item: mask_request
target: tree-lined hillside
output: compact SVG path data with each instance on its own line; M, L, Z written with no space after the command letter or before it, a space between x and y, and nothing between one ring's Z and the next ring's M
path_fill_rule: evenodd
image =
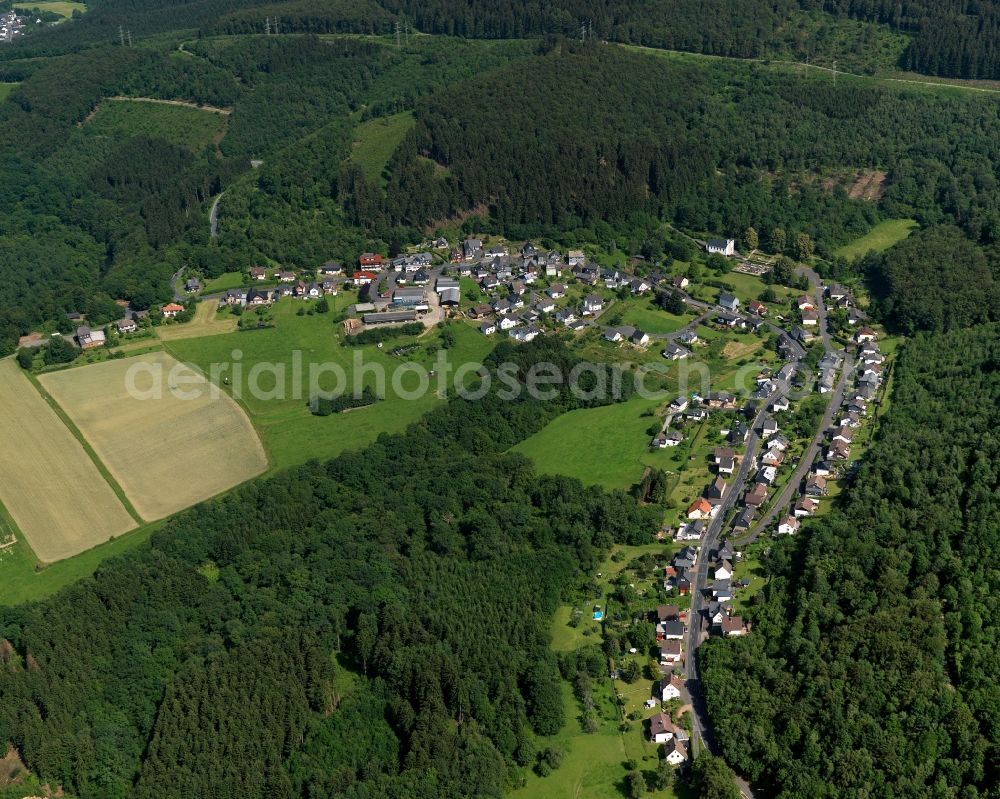
M646 543L658 527L659 517L622 492L607 494L566 478L537 476L526 459L503 451L577 402L567 391L556 401L455 400L399 436L384 436L366 450L255 483L180 516L154 537L152 548L104 564L95 576L36 606L0 611L0 653L0 740L13 742L34 772L80 797L324 797L503 796L518 768L534 764L537 740L560 729L565 714L557 664L549 648L549 621L563 594L581 583L615 542ZM575 363L564 346L548 339L517 350L502 344L489 363L519 363L521 377L536 360L570 369Z

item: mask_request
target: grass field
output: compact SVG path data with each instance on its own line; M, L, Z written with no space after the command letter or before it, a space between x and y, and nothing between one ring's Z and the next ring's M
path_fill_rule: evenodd
M13 361L0 361L0 438L4 443L4 457L0 458L0 498L37 557L44 562L53 562L80 553L134 528L135 522L81 444Z
M639 480L646 465L669 470L676 466L670 450L649 452L648 445L651 437L646 429L663 419L658 416L642 416L643 412L658 406L655 401L636 398L626 402L590 409L574 410L561 415L536 434L515 446L513 450L532 458L538 470L544 473L561 474L577 478L586 484L597 484L609 489L626 489Z
M4 82L0 82L0 101L1 101L7 98L19 84L17 83Z
M630 304L622 315L622 324L634 326L649 334L664 334L671 333L685 326L694 318L694 314L687 314L678 316L654 307L650 301L643 300L636 304Z
M161 352L42 375L40 382L73 420L144 520L156 520L207 499L267 470L267 458L252 426L237 405L226 395L211 396L204 375L179 364L167 354ZM129 394L128 376L132 368L142 369L134 379L134 389L152 394L155 370L161 370L161 390L156 398L144 399ZM182 399L186 395L200 394L197 398Z
M341 342L340 326L332 320L332 314L296 315L302 303L287 301L276 304L272 310L275 327L168 343L168 350L181 360L192 362L207 371L213 363L230 363L235 349L240 352L244 371L238 383L243 404L261 435L273 467L282 468L299 464L311 458L329 458L351 449L359 449L374 440L382 432L400 432L441 401L430 393L418 399L402 399L392 388L391 374L405 361L390 354L397 344L416 345L417 349L406 357L427 366L432 362L425 348L439 340L433 333L419 339L403 338L386 344L383 349L345 347ZM386 373L385 400L349 413L320 417L313 416L308 409L310 364L338 366L353 381L355 356ZM448 352L451 364L482 359L494 344L468 325L453 325L457 346ZM274 364L274 370L259 379L260 388L272 391L280 381L282 398L254 396L249 390L252 364ZM377 389L373 372L366 372L363 383ZM345 293L337 298L340 303L350 302L354 296ZM296 376L294 362L299 358L303 370ZM328 380L320 385L327 390L334 386Z
M14 8L32 10L37 9L43 12L47 11L61 16L65 18L70 18L74 11L78 10L82 13L86 12L87 8L86 4L79 2L75 2L56 0L49 2L20 2L12 4Z
M894 219L882 222L876 225L864 236L836 250L835 255L850 259L862 256L871 250L878 252L883 251L906 238L920 226L914 219Z
M156 333L160 340L165 342L230 333L237 331L238 319L227 311L218 312L218 302L211 300L204 300L197 305L194 318L190 322L173 324L164 324L156 328Z
M392 154L414 123L412 113L404 112L386 117L374 118L360 124L356 130L350 160L362 169L367 180L372 183L385 184L382 173Z
M121 554L145 543L161 523L145 525L127 534L95 547L73 557L39 568L36 559L27 547L20 544L0 554L0 606L8 606L44 598L67 586L93 574L98 566L104 559Z
M160 138L198 153L218 140L225 128L228 119L225 115L210 111L183 106L116 99L106 99L86 125L89 131L101 135L134 136L139 135Z
M239 288L245 285L246 281L246 275L242 272L226 272L216 278L210 279L206 281L203 290L204 294L223 292L235 288Z

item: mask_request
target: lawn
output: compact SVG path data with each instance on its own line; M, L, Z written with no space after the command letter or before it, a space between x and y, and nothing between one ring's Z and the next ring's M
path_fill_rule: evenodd
M9 359L0 362L0 406L5 410L0 416L0 438L4 443L4 457L0 458L0 499L40 560L50 562L73 556L134 528L136 523L80 442L14 362Z
M196 153L200 153L220 138L227 123L227 116L217 112L184 106L119 99L106 99L86 125L87 130L97 135L120 136L145 136L163 139Z
M39 381L73 421L144 520L157 520L218 494L265 471L268 465L264 450L248 418L225 392L211 392L206 378L162 351L43 375Z
M532 458L539 472L561 474L577 478L586 484L597 484L608 489L627 489L641 478L645 466L668 469L674 465L671 450L650 451L648 445L651 437L646 430L663 419L659 416L642 416L645 411L657 409L657 401L635 398L626 402L590 409L573 410L559 416L539 432L515 446L513 450Z
M433 361L426 348L439 342L435 333L415 339L406 337L386 343L382 350L375 347L354 348L342 345L341 325L333 320L334 314L296 315L303 303L289 301L276 304L272 311L275 327L172 342L167 347L178 359L196 364L207 373L213 364L232 364L237 351L243 374L224 390L239 389L239 399L261 436L274 469L300 464L311 458L331 458L347 450L363 448L383 432L400 432L441 401L431 392L417 399L404 399L393 389L391 376L405 360L390 354L398 345L415 345L416 349L406 357L428 367ZM352 385L355 373L355 358L361 358L359 380L385 396L385 400L350 412L323 417L312 416L308 407L310 371L316 373L319 387L324 390L334 389L335 377L328 371L339 367ZM467 360L481 360L492 347L492 342L467 325L453 325L457 346L449 352L449 361L455 365ZM385 386L377 385L376 371L386 374ZM249 392L251 378L264 392ZM261 374L251 375L254 364L264 364ZM411 385L411 377L400 383L405 390ZM295 362L302 364L296 372Z
M369 182L385 186L383 172L391 156L407 132L413 127L414 119L411 112L405 112L394 115L374 118L360 124L356 130L350 160L361 168Z
M4 82L0 82L0 101L6 99L14 90L19 85L18 83Z
M685 326L694 318L694 314L675 315L654 307L651 301L643 300L638 303L629 305L622 314L622 324L634 326L650 334L664 334L671 333ZM617 312L622 309L615 307L613 313Z
M864 255L871 250L878 252L883 251L906 238L920 226L914 219L894 219L884 221L876 225L864 236L836 250L834 254L849 259L857 258Z
M205 300L197 304L194 317L190 322L182 323L174 323L166 322L155 329L160 340L168 342L183 339L197 338L234 332L237 328L238 319L227 310L219 311L217 302L212 300Z
M226 291L235 288L240 288L247 284L247 279L245 273L241 272L226 272L219 276L206 281L202 291L205 294L213 294Z

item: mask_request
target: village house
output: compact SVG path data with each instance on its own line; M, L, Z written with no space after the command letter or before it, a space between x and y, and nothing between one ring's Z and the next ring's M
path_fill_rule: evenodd
M705 498L709 500L721 500L726 492L727 486L726 482L722 476L717 476L713 482L707 487L704 493Z
M801 524L798 518L793 515L790 515L783 518L778 524L777 531L779 535L788 535L795 534L799 529Z
M382 255L375 253L367 252L359 255L359 265L365 269L377 271L381 269L382 263Z
M682 290L686 289L689 285L689 279L682 275L678 276L675 276L671 282L674 288Z
M757 316L766 316L768 312L767 306L758 300L751 300L748 304L747 308L749 312Z
M661 701L668 702L681 697L684 684L683 679L678 675L672 673L669 678L665 676L661 677L660 684Z
M674 430L667 430L652 439L651 446L657 448L664 448L673 447L679 445L683 440L682 434Z
M250 270L250 274L251 278L255 280L262 281L267 279L267 270L262 267L252 267Z
M558 299L564 297L566 292L566 288L564 284L558 282L551 284L546 293L553 299Z
M507 331L511 330L519 324L519 322L516 318L509 316L503 316L499 321L498 325L500 330Z
M710 518L713 512L713 506L703 497L699 497L690 505L687 511L687 518L691 520L697 520Z
M650 742L657 744L665 744L674 737L673 733L674 725L670 718L667 714L661 712L650 718Z
M877 339L877 334L871 327L862 327L857 332L855 336L855 341L858 343L862 343L874 341Z
M734 637L746 634L746 626L741 616L729 616L721 620L720 628L721 632L724 637Z
M719 295L717 304L723 308L731 312L736 312L739 307L739 299L731 293L723 291Z
M201 290L202 286L200 282L195 278L189 278L185 283L185 291L188 293L195 293Z
M629 342L634 346L641 347L648 345L650 338L648 334L639 329L635 329L629 338Z
M813 298L807 295L801 295L797 301L797 307L799 311L811 310L815 310L816 307Z
M325 276L338 276L343 275L344 271L343 265L338 262L332 260L325 263L319 268L318 273Z
M744 495L743 501L746 506L755 508L759 508L766 502L768 494L767 487L764 483L755 483L751 489Z
M715 565L714 579L721 580L731 579L733 576L733 569L732 564L727 561L720 561Z
M677 336L677 340L690 346L698 342L699 338L696 332L690 328L682 332Z
M825 456L829 461L843 461L849 459L851 451L849 446L842 441L837 440L832 443Z
M582 313L585 315L595 314L600 312L603 308L604 301L600 295L592 294L584 298L582 308Z
M571 267L582 265L585 263L586 259L585 253L581 250L569 250L567 257L568 265Z
M497 326L496 322L492 320L484 321L480 326L480 331L485 335L491 335L497 332Z
M794 504L793 514L796 518L800 518L809 516L816 512L820 504L812 497L802 497Z
M661 663L672 664L680 663L683 658L683 642L680 640L663 640L659 645Z
M816 475L812 475L806 479L805 490L806 496L817 497L825 495L827 491L827 483L826 478Z
M165 318L173 318L185 310L184 306L174 303L168 303L161 308L162 314Z
M510 331L508 335L512 338L520 342L530 342L539 335L540 331L535 326L527 325L529 326L518 327Z
M481 253L483 245L482 240L477 238L467 238L462 245L462 252L465 260L472 260Z
M79 326L76 331L76 339L81 348L85 350L90 349L104 345L106 341L106 337L103 331L99 330L92 330L87 326Z
M120 334L128 334L138 331L138 324L132 319L120 319L115 322L116 328Z
M353 276L353 281L356 286L368 285L377 278L376 274L370 271L356 271Z
M679 766L688 761L688 750L684 743L676 735L664 743L664 759L674 767Z

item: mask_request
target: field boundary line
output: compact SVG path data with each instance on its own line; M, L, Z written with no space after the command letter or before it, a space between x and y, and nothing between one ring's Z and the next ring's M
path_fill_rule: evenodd
M26 372L29 380L35 388L71 433L79 442L95 466L102 477L110 486L129 514L138 525L144 525L149 523L140 516L120 485L107 468L80 430L56 400L50 395L33 374Z
M220 392L225 393L238 407L248 420L262 447L267 463L267 469L252 480L270 476L278 471L275 465L276 460L271 451L267 440L255 421L254 416L244 402L243 398L235 398L231 390L227 391L225 386L219 386ZM209 377L199 365L185 360L170 347L172 340L163 340L163 350L178 362L186 366L204 377L210 383ZM189 341L193 339L176 339L180 341ZM239 486L234 486L232 490Z

